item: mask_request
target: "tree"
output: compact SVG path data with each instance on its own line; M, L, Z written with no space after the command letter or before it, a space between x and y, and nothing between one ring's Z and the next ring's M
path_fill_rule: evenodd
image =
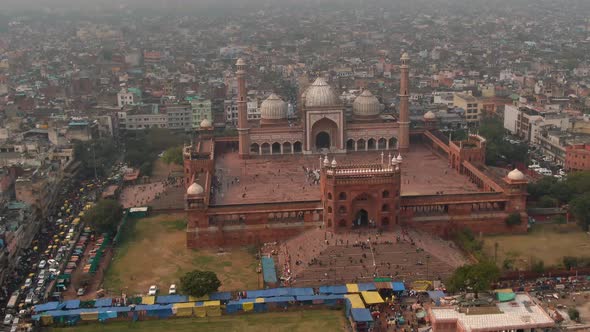
M118 154L117 148L113 140L109 138L100 138L95 140L85 141L74 141L74 157L76 160L81 162L82 175L86 177L95 177L94 171L96 168L96 176L104 176L110 168Z
M539 206L543 208L549 208L556 207L557 203L557 200L554 198L548 195L543 195L545 196L541 196L539 200Z
M477 298L479 292L489 289L491 284L497 280L500 275L500 270L493 262L486 260L475 264L469 265L465 265L456 269L447 284L448 287L451 292L466 291L474 292Z
M165 151L163 155L162 160L168 164L174 163L175 164L179 165L183 165L183 149L182 145L177 147L173 147L169 148Z
M511 213L505 220L506 225L509 226L513 226L518 225L522 223L522 220L520 214L515 212L516 213Z
M578 223L584 230L588 230L590 223L590 192L585 192L587 193L582 194L571 200L570 205L570 209L574 216L575 216Z
M579 311L575 308L569 308L568 310L568 314L569 318L573 321L579 321L580 317Z
M109 199L101 200L97 203L85 214L84 219L98 231L100 232L113 233L117 230L118 224L121 218L122 212L122 206L117 201Z
M197 297L200 297L215 291L221 286L221 283L214 272L208 271L193 270L187 273L180 278L180 285L181 289L185 294Z

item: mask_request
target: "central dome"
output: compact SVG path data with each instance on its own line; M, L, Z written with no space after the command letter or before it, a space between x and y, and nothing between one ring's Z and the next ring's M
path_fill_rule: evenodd
M358 97L356 97L353 103L353 114L361 116L374 116L379 114L381 110L381 105L376 97L368 90L364 90Z
M330 85L322 78L318 77L315 81L305 92L305 106L308 107L334 106L339 104L339 100Z
M286 102L283 101L280 97L273 93L267 99L262 102L261 107L261 111L260 109L262 119L274 120L285 119L287 116L288 107Z

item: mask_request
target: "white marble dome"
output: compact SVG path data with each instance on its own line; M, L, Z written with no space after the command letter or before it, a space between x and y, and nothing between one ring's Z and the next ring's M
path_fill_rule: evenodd
M432 111L428 111L428 112L423 115L425 116L423 116L425 120L432 120L436 119L436 115Z
M273 93L267 99L262 102L260 111L262 119L274 120L283 119L287 118L288 107L287 103L283 101L280 97Z
M379 114L381 110L381 105L376 97L368 90L364 90L358 97L356 97L353 103L353 114L361 116L374 116Z
M212 127L212 125L210 121L211 120L205 119L203 119L200 124L200 128L208 128Z
M310 107L333 106L339 104L339 100L332 88L322 77L318 77L313 84L309 86L305 92L305 107Z
M186 194L189 195L198 195L203 193L204 191L203 187L197 183L195 182L193 182L188 188Z
M511 180L520 181L525 180L525 175L519 170L515 168L515 169L508 173L507 178Z

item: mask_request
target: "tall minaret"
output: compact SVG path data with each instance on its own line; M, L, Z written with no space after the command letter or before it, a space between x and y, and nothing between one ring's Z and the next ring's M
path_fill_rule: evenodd
M398 147L401 152L407 152L409 149L409 101L409 70L408 63L410 59L407 53L403 53L401 60L401 68L400 88L399 95L400 100L399 111L399 117L398 121L399 125L399 136Z
M238 83L238 98L237 102L238 112L238 126L237 128L239 136L239 157L246 160L249 156L250 143L248 122L247 117L247 96L245 76L246 64L242 58L239 58L236 63L237 70L236 74Z

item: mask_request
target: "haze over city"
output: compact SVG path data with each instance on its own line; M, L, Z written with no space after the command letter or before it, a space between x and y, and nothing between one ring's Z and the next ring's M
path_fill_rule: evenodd
M0 4L0 272L0 331L364 331L536 331L587 330L590 323L590 232L590 2L585 0L412 0L81 0L3 0Z

